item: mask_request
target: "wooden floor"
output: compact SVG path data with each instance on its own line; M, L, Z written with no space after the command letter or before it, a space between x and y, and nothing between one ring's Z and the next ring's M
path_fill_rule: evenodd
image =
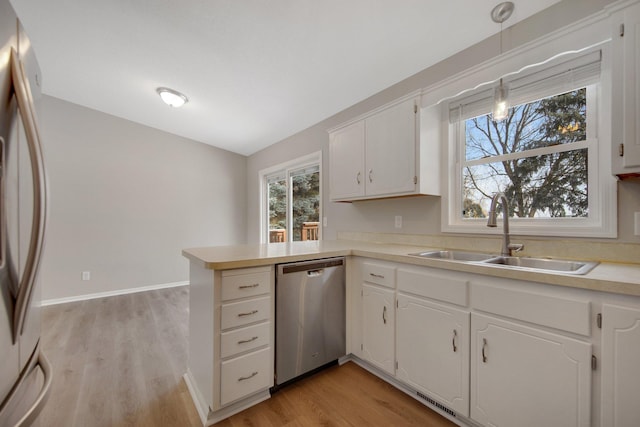
M188 286L44 307L42 340L43 350L52 363L54 374L51 395L36 424L40 427L111 427L140 426L185 427L202 426L181 375L186 371L188 331ZM252 426L447 426L453 425L418 402L352 363L334 367L282 389L266 401L217 424L221 427Z
M455 425L407 395L368 372L351 361L341 366L335 366L286 387L272 395L271 399L265 401L217 424L218 427L259 426L381 426L407 426L442 427Z

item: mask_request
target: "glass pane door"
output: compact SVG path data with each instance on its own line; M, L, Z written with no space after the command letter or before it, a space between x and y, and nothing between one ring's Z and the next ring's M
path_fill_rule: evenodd
M285 175L278 175L267 178L268 209L269 239L269 243L283 242L287 242L287 226L288 222L287 213L287 181Z
M318 240L319 219L320 211L320 185L319 181L320 177L319 166L313 166L293 171L290 173L292 208L292 222L291 227L293 241Z

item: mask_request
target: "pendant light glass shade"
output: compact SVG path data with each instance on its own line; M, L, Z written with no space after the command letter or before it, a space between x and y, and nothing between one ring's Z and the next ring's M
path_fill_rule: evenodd
M508 95L508 86L503 83L501 78L499 86L495 88L494 95L494 100L492 112L492 119L495 123L503 120L507 118L509 110Z
M492 112L492 121L497 122L502 121L508 117L509 108L508 99L508 86L504 84L501 77L499 86L494 90L494 100ZM503 2L494 7L490 14L493 21L500 24L500 54L502 55L503 51L502 30L502 25L511 15L514 9L514 5L513 2Z
M168 105L175 108L181 107L183 105L188 102L188 98L183 94L174 90L163 87L157 88L157 92L163 101Z

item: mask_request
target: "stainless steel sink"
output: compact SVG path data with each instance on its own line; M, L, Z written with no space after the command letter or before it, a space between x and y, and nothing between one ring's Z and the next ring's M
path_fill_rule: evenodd
M483 261L483 263L536 271L546 271L582 275L587 273L596 266L599 262L586 262L580 261L560 260L539 258L517 257L500 256Z
M481 253L458 251L443 250L439 251L434 251L414 253L408 254L414 256L425 258L446 260L455 261L461 261L476 262L488 260L496 257L496 255L486 254Z
M423 258L453 261L468 263L491 265L499 267L518 269L532 271L561 273L579 275L583 275L587 273L600 263L596 262L577 261L526 257L504 256L472 252L449 250L441 250L437 251L428 251L408 254L410 255Z

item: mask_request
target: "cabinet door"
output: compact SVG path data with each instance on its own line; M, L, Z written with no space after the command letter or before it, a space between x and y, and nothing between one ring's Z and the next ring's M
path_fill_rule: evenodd
M614 163L613 168L615 174L640 173L640 83L637 78L640 73L640 21L640 3L621 11L614 19L613 52L613 89L614 117L622 117L621 122L613 125ZM623 153L618 149L620 143L624 144Z
M396 377L465 417L469 415L469 313L464 311L433 303L425 300L399 294L396 315L397 327L396 346L398 367Z
M416 188L416 178L417 105L415 99L410 99L365 119L366 129L366 152L365 156L366 174L366 196L388 195L414 192Z
M363 121L360 121L336 131L330 135L330 194L331 200L344 200L365 195L364 159L365 133Z
M497 426L565 427L574 426L590 427L591 375L591 344L559 335L474 313L472 317L471 366L471 418L484 425Z
M394 366L395 358L394 347L395 313L394 294L393 290L384 289L374 286L363 284L362 291L362 310L363 314L362 337L362 354L364 359L381 369L393 375L395 371Z
M640 394L640 367L638 363L640 359L640 310L604 304L603 309L602 340L602 421L601 425L612 427L640 426L640 406L637 401Z

